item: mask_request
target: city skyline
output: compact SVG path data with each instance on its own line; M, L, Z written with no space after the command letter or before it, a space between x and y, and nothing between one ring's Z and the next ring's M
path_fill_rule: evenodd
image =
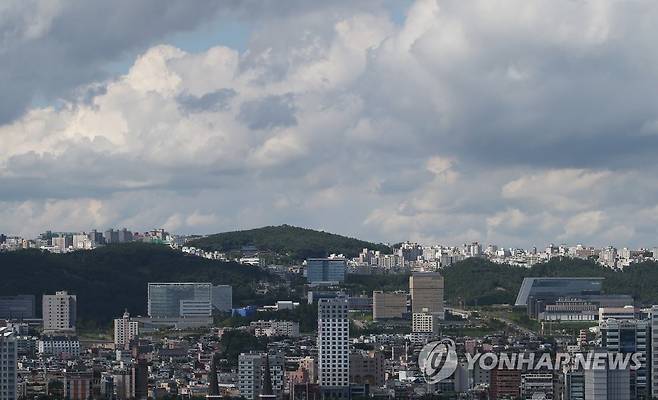
M3 94L0 103L0 230L30 236L49 225L77 231L90 226L131 226L143 231L157 225L181 233L209 233L284 223L319 228L379 242L410 240L427 243L505 243L515 247L564 242L636 247L653 243L658 233L657 126L654 42L658 9L653 3L617 2L473 2L421 0L404 3L385 0L310 2L196 2L194 9L181 0L135 5L131 2L65 4L48 2L11 2L0 25L0 50L5 56L0 75Z

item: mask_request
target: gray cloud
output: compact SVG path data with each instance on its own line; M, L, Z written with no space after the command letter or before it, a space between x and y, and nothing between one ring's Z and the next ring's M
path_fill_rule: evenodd
M287 95L268 96L264 98L243 103L240 108L239 119L247 125L251 129L257 130L262 129L269 129L292 126L296 124L294 99L292 94L285 94Z

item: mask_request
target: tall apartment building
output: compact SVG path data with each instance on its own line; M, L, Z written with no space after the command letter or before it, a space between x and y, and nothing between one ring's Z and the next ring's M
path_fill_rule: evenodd
M385 293L382 291L373 291L373 319L377 320L399 318L403 317L407 311L407 294L403 292Z
M238 359L238 386L241 396L249 400L258 399L262 393L266 382L264 381L265 373L265 368L269 368L272 388L273 392L277 395L282 392L284 385L284 358L283 354L276 354L256 353L241 353Z
M306 260L307 281L311 284L336 284L344 281L346 272L346 260L343 258L311 258Z
M444 278L438 273L428 272L413 273L409 280L409 286L411 295L412 307L412 313L428 313L437 314L442 320L444 317L444 306L443 302L444 296Z
M42 306L44 331L57 332L74 332L76 327L77 301L75 295L69 295L67 291L59 291L54 295L43 295Z
M139 322L130 320L130 315L127 310L126 310L121 318L114 319L114 343L116 349L127 349L131 341L139 335Z
M349 335L348 298L336 298L334 299L320 299L318 306L318 356L319 384L326 395L338 398L349 396Z
M617 320L612 317L600 323L601 339L601 347L610 352L618 352L624 354L640 353L641 364L640 368L630 373L630 388L632 398L645 398L648 394L648 355L651 350L651 326L650 321L644 320Z
M17 400L16 386L17 382L17 347L16 338L12 329L5 327L0 327L0 400Z

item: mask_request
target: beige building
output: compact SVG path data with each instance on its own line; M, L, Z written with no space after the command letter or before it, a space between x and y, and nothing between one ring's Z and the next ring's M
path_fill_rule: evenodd
M412 318L412 332L417 333L439 334L439 318L438 314L432 313L413 313Z
M407 311L407 294L403 292L385 293L381 291L373 291L373 319L376 320L398 318L402 318Z
M411 296L413 314L420 313L426 313L437 314L441 320L444 318L444 279L439 273L431 272L418 272L412 274L409 281L409 285Z
M127 310L126 310L122 318L114 319L114 343L116 349L128 349L131 340L135 339L139 334L139 322L131 320L130 315Z
M75 295L70 295L65 291L59 291L54 295L43 295L42 306L44 331L49 332L74 332L76 325L76 315L77 303Z

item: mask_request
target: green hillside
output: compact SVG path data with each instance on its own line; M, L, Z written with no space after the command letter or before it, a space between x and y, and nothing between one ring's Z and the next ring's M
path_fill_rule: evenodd
M234 285L234 303L254 301L254 284L260 280L276 280L272 276L255 268L233 263L220 262L187 255L161 245L134 243L102 247L91 251L82 251L65 254L54 254L33 250L0 253L0 291L3 295L24 294L35 294L39 304L42 294L65 290L77 295L79 317L83 319L104 324L122 313L126 307L133 314L146 315L147 291L147 282L208 282Z
M629 294L638 302L642 304L658 304L658 262L647 262L630 266L621 271L614 271L599 265L592 261L565 258L553 260L527 268L496 264L483 259L471 258L446 268L443 272L445 279L445 298L454 305L463 301L468 305L513 304L523 279L527 277L595 277L599 276L605 278L603 288L606 293L613 294Z
M390 253L391 249L387 245L373 243L325 232L285 225L279 226L270 226L256 229L215 234L190 242L189 245L209 250L215 250L224 252L239 251L245 246L254 246L260 251L270 251L291 261L299 261L311 257L324 257L334 253L340 253L351 258L357 256L363 248L367 248L384 252Z

